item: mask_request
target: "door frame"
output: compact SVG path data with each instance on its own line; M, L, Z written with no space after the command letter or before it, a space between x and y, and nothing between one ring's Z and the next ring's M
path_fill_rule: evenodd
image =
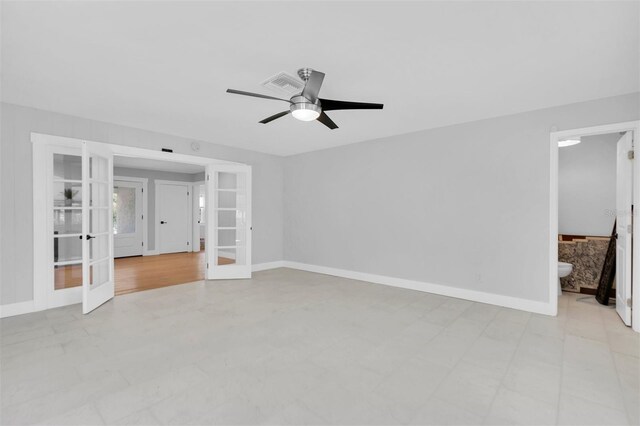
M630 121L596 126L559 131L554 129L550 133L550 203L549 218L550 222L549 241L549 303L552 315L557 315L558 305L557 287L558 283L558 270L557 266L558 258L558 178L559 152L558 141L571 137L581 137L631 131L636 142L640 136L640 121ZM632 277L632 329L640 333L640 273L634 273ZM633 241L632 246L633 253L632 258L632 264L637 265L640 271L640 226L634 226L632 234ZM640 166L634 162L633 173L633 200L640 200ZM634 209L634 214L639 211L640 209Z
M142 183L142 232L143 248L142 255L146 256L154 254L148 250L148 189L148 178L144 178L130 177L118 175L114 175L113 181L120 181Z
M162 254L160 249L161 243L159 220L160 202L159 204L158 189L159 185L173 185L186 186L189 194L187 199L188 207L188 223L187 227L188 231L187 234L189 248L188 248L187 252L193 252L193 227L192 223L193 217L193 183L186 181L158 180L154 180L155 210L154 220L156 221L154 228L156 246L154 249L157 254Z
M193 252L200 252L200 240L202 237L200 230L201 223L198 221L199 199L199 190L201 185L205 185L205 212L207 212L207 204L206 185L206 181L205 180L201 181L197 181L192 183L192 195L193 193L192 202L192 242L191 247ZM196 195L196 190L198 192ZM205 224L206 226L206 219ZM205 173L206 176L206 170Z
M190 155L115 144L110 143L31 132L33 176L33 292L33 304L29 312L33 312L82 302L82 287L76 287L69 289L68 296L56 301L51 300L48 293L54 282L50 267L52 256L52 250L50 246L49 221L53 221L48 204L48 184L40 184L48 181L50 168L47 163L49 151L52 146L71 148L81 150L84 142L100 143L109 147L114 155L152 159L205 166L224 164L244 164L214 158ZM205 279L210 279L212 269L207 269Z

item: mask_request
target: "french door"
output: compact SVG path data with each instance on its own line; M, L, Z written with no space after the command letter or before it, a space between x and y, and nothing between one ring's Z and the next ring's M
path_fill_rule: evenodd
M617 214L616 222L616 311L626 325L631 325L631 308L630 304L632 283L632 234L633 222L632 201L633 163L632 158L629 154L633 149L633 143L632 132L628 131L617 141L617 157L616 210Z
M88 313L115 296L113 252L113 161L112 154L108 146L99 143L83 142L82 169L82 233L79 238L82 242L82 293L83 313Z
M207 270L206 279L238 279L251 277L251 167L246 165L237 165L207 165L207 200L212 202L207 204L206 236Z

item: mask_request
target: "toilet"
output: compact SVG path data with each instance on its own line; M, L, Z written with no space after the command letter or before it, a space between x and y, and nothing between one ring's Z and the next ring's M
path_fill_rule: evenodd
M573 265L569 263L561 262L559 260L558 265L558 295L562 295L560 278L570 275L573 269Z

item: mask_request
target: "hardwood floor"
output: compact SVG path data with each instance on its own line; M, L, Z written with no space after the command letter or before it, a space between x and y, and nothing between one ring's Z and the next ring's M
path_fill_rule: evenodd
M126 294L132 292L164 287L177 284L182 284L204 279L206 262L205 257L205 252L201 251L196 253L176 253L153 256L121 258L115 260L115 273L116 295Z
M134 292L203 280L205 275L205 251L194 253L177 253L152 256L141 256L115 259L115 295L125 294ZM78 286L82 285L82 274L81 265L74 265L55 268L55 288L60 289ZM233 263L233 259L219 258L219 264L224 265Z

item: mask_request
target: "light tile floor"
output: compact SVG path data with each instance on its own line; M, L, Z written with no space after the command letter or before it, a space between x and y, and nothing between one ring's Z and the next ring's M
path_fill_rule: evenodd
M119 424L576 424L638 424L640 420L639 375L640 336L622 325L613 309L597 305L592 298L566 294L560 298L559 317L549 317L418 292L287 269L257 272L252 280L196 283L120 296L85 317L78 305L1 320L1 424Z

